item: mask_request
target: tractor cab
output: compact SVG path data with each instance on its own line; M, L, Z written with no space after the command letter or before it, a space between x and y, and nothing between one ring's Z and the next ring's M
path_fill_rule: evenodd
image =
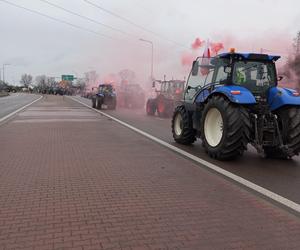
M159 94L170 97L181 96L184 90L185 85L185 81L179 80L173 80L165 81L167 80L162 81L158 80L156 82L160 84L160 89L155 91Z
M234 86L245 88L255 95L266 95L269 88L276 87L278 82L277 77L275 63L280 57L278 56L273 56L262 54L229 53L224 53L211 58L198 57L194 62L188 81L187 87L185 93L185 99L193 100L196 94L203 90L207 90L209 92L213 91L216 87L220 87L221 85Z
M110 95L114 93L114 89L112 85L110 84L100 84L98 88L98 94L108 94Z

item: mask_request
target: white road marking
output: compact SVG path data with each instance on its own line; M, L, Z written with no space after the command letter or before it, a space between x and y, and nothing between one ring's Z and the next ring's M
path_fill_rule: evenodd
M11 117L19 112L23 110L29 106L33 104L43 98L43 96L40 96L39 98L24 106L20 108L5 116L1 118L0 119L0 123Z
M300 213L300 204L292 201L269 190L251 182L239 176L232 173L221 168L216 165L206 161L183 150L176 147L164 141L141 130L112 116L100 111L95 109L84 103L74 98L70 97L73 100L99 113L132 130L166 147L198 163L203 165L212 170L250 189L268 198L269 199L274 201L285 207L289 208L295 212Z

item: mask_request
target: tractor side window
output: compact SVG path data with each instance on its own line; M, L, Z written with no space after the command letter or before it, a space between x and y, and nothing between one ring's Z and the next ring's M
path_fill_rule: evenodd
M199 69L199 73L195 76L194 76L191 74L190 74L187 85L186 93L185 95L187 99L192 99L198 90L204 86L205 84L206 79L208 75L206 74L202 74L205 72L201 72Z
M212 82L213 77L214 73L214 70L210 70L208 74L207 75L207 76L205 80L205 85L211 84Z
M221 81L223 81L227 79L228 77L228 72L227 74L224 70L224 66L220 66L218 69L215 82L218 83Z
M166 91L166 83L164 81L161 86L161 91L164 92Z
M172 92L172 82L171 84L169 81L168 86L167 92L170 93Z

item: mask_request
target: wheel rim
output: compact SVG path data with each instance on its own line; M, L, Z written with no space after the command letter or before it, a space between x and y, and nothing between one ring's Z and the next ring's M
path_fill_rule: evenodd
M175 118L174 121L174 131L177 136L180 136L182 134L183 126L182 117L180 113L177 113Z
M220 143L223 135L223 119L221 114L219 110L215 108L211 108L207 113L205 119L204 128L204 132L205 138L207 142L210 146L215 147Z

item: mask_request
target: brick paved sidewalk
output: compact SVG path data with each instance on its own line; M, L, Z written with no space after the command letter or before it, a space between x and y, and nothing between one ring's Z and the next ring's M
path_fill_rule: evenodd
M186 249L300 249L300 224L299 219L244 190L232 183L201 168L195 164L98 114L83 107L67 98L52 96L48 96L43 100L37 103L0 128L0 249Z

